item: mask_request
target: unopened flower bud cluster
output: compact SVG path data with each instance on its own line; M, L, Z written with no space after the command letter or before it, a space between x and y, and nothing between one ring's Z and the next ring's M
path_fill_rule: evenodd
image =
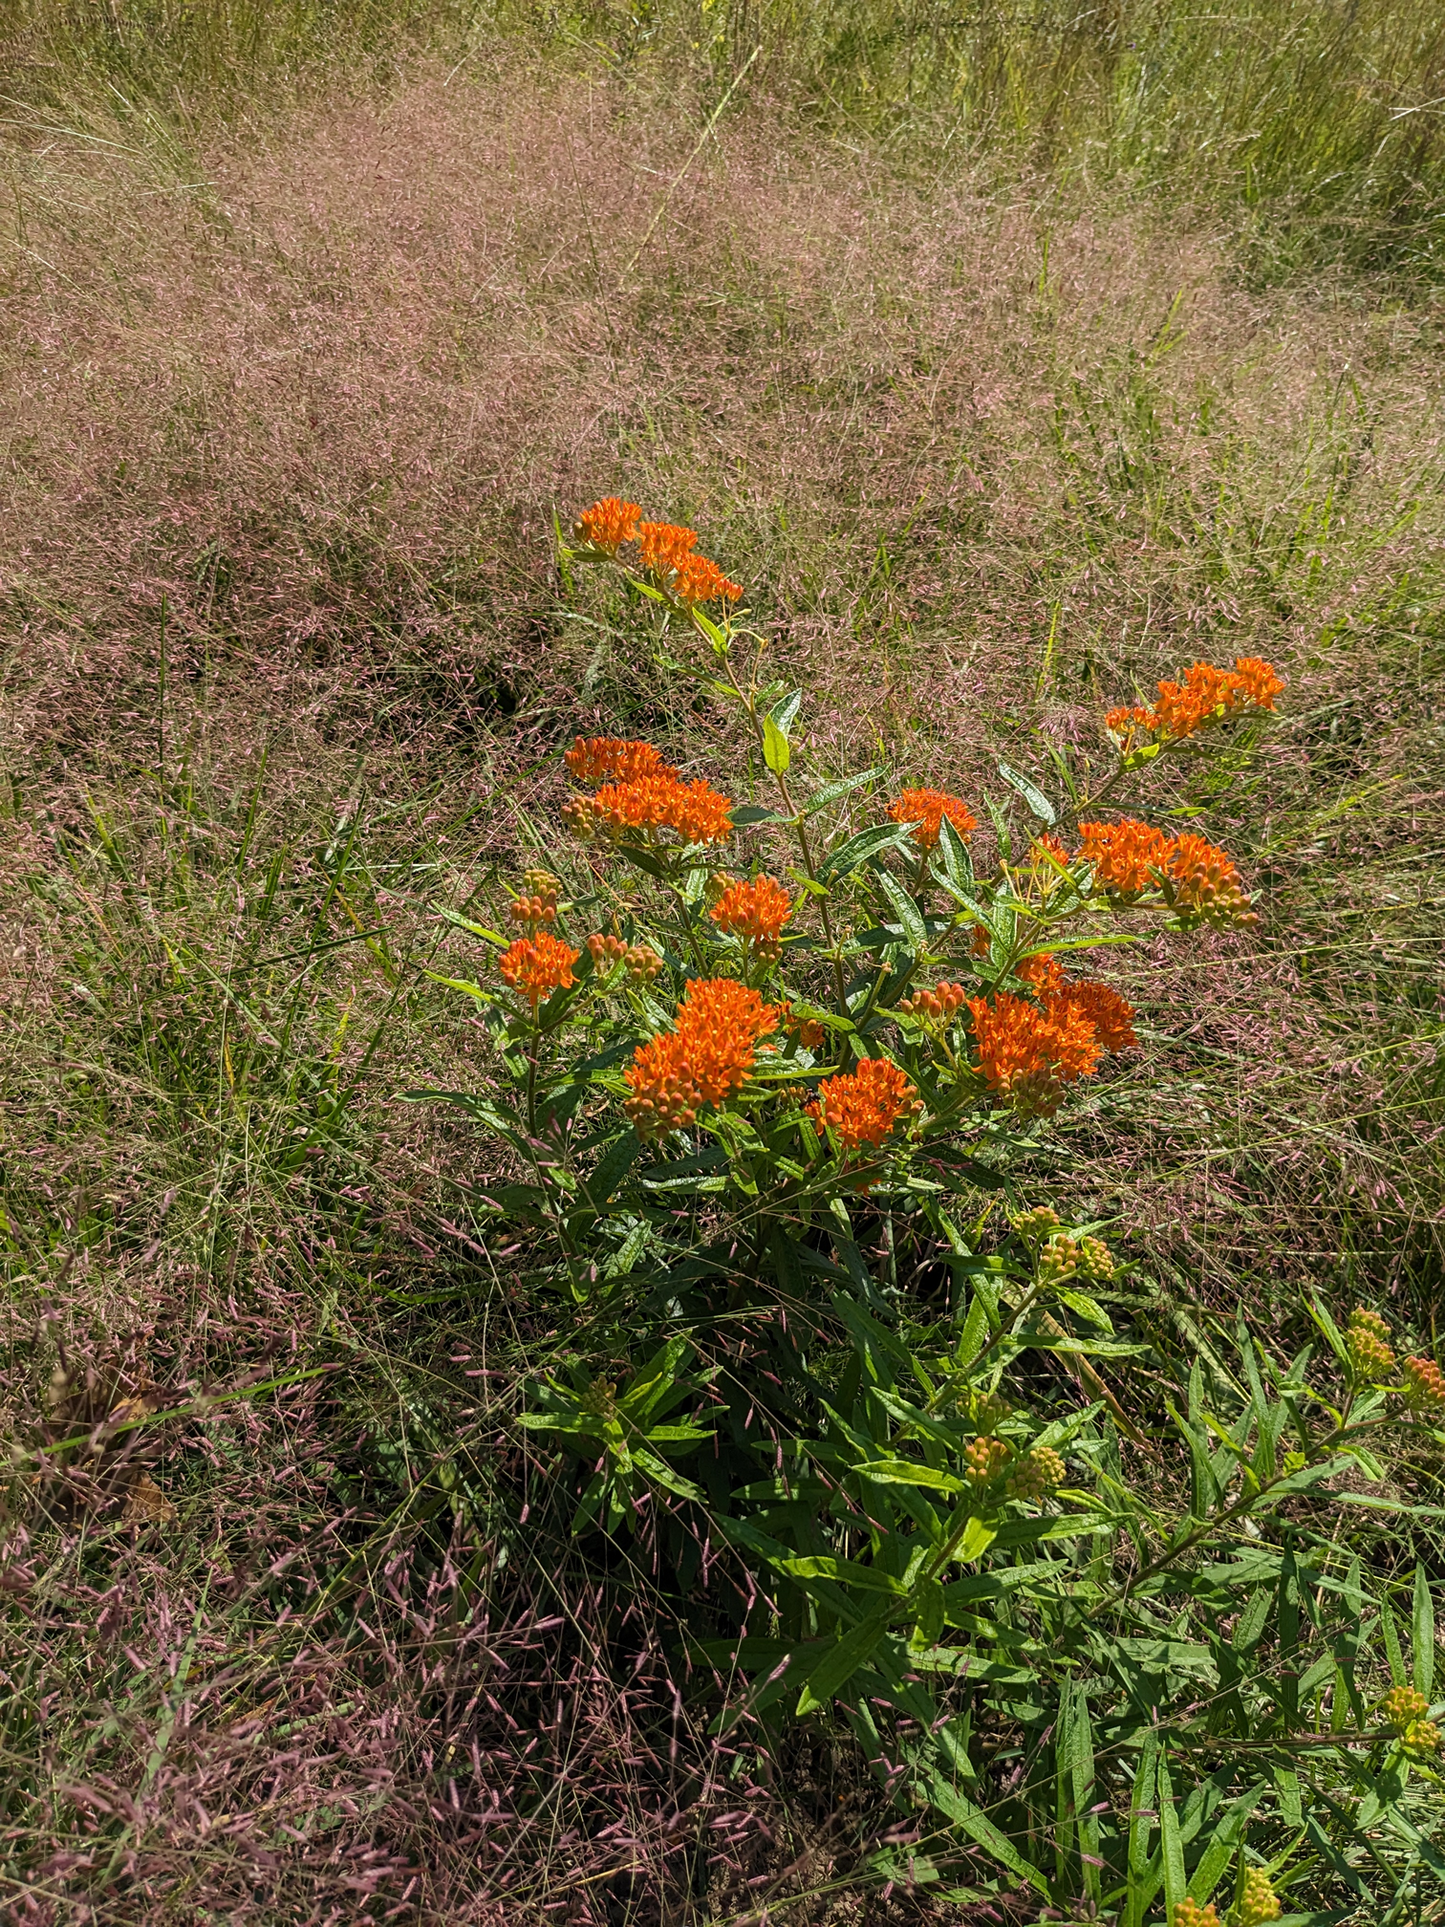
M1090 1236L1077 1237L1059 1231L1050 1237L1039 1256L1038 1277L1042 1286L1057 1287L1072 1277L1105 1283L1113 1278L1115 1268L1111 1254L1101 1241Z
M509 916L517 923L533 926L556 920L558 912L558 898L561 888L560 879L545 869L528 869L522 876L523 892L509 905Z
M938 1022L951 1020L968 998L964 985L944 982L931 989L920 989L897 1005L898 1011L923 1019Z
M1217 1911L1212 1903L1201 1904L1187 1897L1175 1903L1170 1915L1170 1927L1222 1927Z
M1384 1721L1399 1731L1407 1747L1422 1753L1432 1753L1440 1750L1441 1738L1439 1727L1425 1717L1429 1709L1429 1702L1424 1694L1410 1687L1396 1686L1383 1696L1379 1710Z
M614 935L595 933L586 939L586 946L593 959L595 969L600 973L608 972L619 963L624 964L631 979L637 982L653 982L660 975L664 967L663 959L646 945L636 944L630 945Z
M1266 1923L1279 1919L1282 1911L1281 1903L1266 1873L1257 1867L1245 1870L1238 1914L1239 1927L1265 1927Z
M1001 1474L1010 1456L1009 1448L1002 1439L990 1436L982 1436L974 1439L964 1452L964 1474L971 1484L980 1487L990 1484Z
M1038 1500L1061 1485L1066 1475L1066 1466L1059 1454L1048 1446L1039 1446L1020 1458L1010 1470L1006 1482L1006 1490L1011 1499Z
M1350 1367L1357 1379L1373 1384L1381 1384L1393 1373L1397 1360L1388 1326L1381 1315L1363 1306L1352 1309L1344 1338ZM1422 1356L1407 1356L1399 1366L1400 1382L1393 1389L1409 1411L1426 1415L1445 1414L1445 1375L1432 1359Z
M1352 1367L1360 1378L1373 1381L1382 1380L1393 1370L1396 1355L1388 1343L1390 1333L1384 1320L1377 1312L1358 1306L1351 1313L1346 1336L1346 1343Z

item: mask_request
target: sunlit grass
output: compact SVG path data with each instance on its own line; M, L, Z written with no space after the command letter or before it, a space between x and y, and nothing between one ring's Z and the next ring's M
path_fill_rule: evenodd
M1275 1330L1299 1337L1305 1288L1386 1304L1428 1338L1440 1303L1442 590L1438 343L1421 285L1435 275L1441 184L1438 27L1409 7L1126 8L1112 16L924 8L41 7L8 4L3 238L0 889L8 1430L24 1450L50 1422L56 1367L165 1393L144 1464L176 1516L50 1518L17 1472L5 1556L14 1665L0 1688L9 1881L31 1918L304 1920L355 1904L451 1921L561 1898L638 1920L685 1864L694 1919L734 1919L776 1880L831 1893L853 1882L845 1852L891 1821L860 1761L809 1731L767 1787L708 1739L709 1704L672 1699L669 1603L627 1554L579 1555L559 1496L510 1428L519 1378L579 1342L554 1305L517 1292L518 1253L473 1208L492 1153L482 1131L398 1099L417 1085L485 1086L486 1044L433 978L482 967L442 908L490 921L558 811L560 751L578 729L648 734L691 774L720 779L740 745L675 642L654 651L617 596L559 593L551 521L615 486L696 527L767 629L777 668L808 687L819 774L885 759L905 778L1001 796L998 757L1052 782L1051 744L1089 756L1097 706L1205 655L1268 654L1291 677L1278 730L1225 763L1189 819L1237 852L1264 917L1256 940L1120 965L1141 1010L1145 1073L1065 1115L1032 1174L1049 1194L1115 1221L1155 1345L1183 1371L1245 1303ZM1359 1544L1392 1584L1439 1556L1371 1513ZM1422 1503L1441 1504L1438 1464L1407 1467ZM759 46L714 132L697 135Z

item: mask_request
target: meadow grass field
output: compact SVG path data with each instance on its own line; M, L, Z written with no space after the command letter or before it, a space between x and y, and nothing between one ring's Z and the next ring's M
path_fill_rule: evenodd
M1445 678L1445 23L1403 0L978 6L730 0L577 6L314 0L0 0L0 646L0 1241L6 1273L0 1400L10 1458L0 1540L0 1919L20 1923L1005 1923L1431 1922L1445 1909L1439 1741L1379 1710L1392 1690L1434 1705L1445 1508L1439 1414L1369 1389L1350 1313L1378 1313L1399 1355L1441 1359ZM559 1270L545 1209L520 1200L540 1136L498 1134L515 1038L495 1026L495 930L529 865L601 891L561 824L573 738L643 739L741 804L768 804L777 744L733 701L708 634L577 553L573 517L613 494L688 528L741 589L763 677L793 690L791 781L838 792L838 838L864 830L905 783L968 798L979 874L1108 777L1104 714L1200 661L1267 660L1286 682L1273 716L1221 731L1133 806L1231 852L1259 922L1149 934L1104 955L1138 1040L1050 1116L955 1171L957 1245L868 1188L839 1203L808 1276L679 1284L654 1204L593 1224ZM675 1419L769 1433L754 1481L856 1447L863 1413L898 1415L955 1341L1011 1357L1010 1265L1034 1263L1017 1213L1043 1205L1108 1243L1115 1273L1009 1381L1069 1449L1078 1541L1015 1523L974 1565L990 1624L924 1604L872 1675L824 1665L910 1577L886 1548L925 1507L815 1545L715 1488L642 1479L588 1426L677 1334ZM936 1423L910 1417L887 1464L953 1464ZM746 1639L809 1650L804 1697ZM1373 1398L1379 1438L1324 1464ZM763 821L731 864L778 864Z

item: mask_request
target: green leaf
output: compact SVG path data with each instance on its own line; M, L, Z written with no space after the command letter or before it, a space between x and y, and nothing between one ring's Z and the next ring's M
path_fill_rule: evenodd
M1262 1782L1232 1801L1213 1830L1188 1886L1189 1897L1202 1905L1209 1901L1243 1833L1249 1817L1264 1795L1267 1786Z
M1191 1515L1198 1520L1207 1519L1219 1499L1219 1489L1213 1470L1206 1435L1180 1413L1172 1401L1165 1399L1165 1406L1188 1445L1191 1459Z
M1413 1613L1413 1672L1415 1688L1429 1700L1432 1694L1434 1661L1435 1625L1431 1588L1423 1563L1417 1563L1414 1582Z
M940 837L937 852L937 861L941 863L947 880L961 896L968 898L975 887L975 876L970 854L965 843L950 820L945 815L940 822Z
M973 1362L982 1348L988 1331L988 1321L983 1301L976 1290L971 1296L968 1313L958 1340L955 1357L959 1370L966 1370Z
M803 806L802 814L806 818L852 791L886 774L885 766L879 765L856 775L827 784L814 792Z
M1157 1729L1152 1727L1146 1731L1131 1793L1127 1855L1128 1881L1126 1903L1119 1927L1143 1927L1144 1916L1152 1900L1155 1883L1149 1882L1151 1821L1154 1811L1154 1790L1159 1741Z
M781 776L790 767L791 753L787 736L774 720L772 714L763 718L763 750L765 763L770 771Z
M668 865L658 854L642 848L620 842L616 847L618 855L645 873L659 879L666 879L669 874Z
M1344 1340L1327 1309L1319 1299L1311 1297L1307 1302L1311 1316L1325 1336L1340 1363L1348 1367L1348 1351Z
M993 824L998 843L1000 853L1005 861L1011 860L1012 848L1012 838L1007 817L986 789L983 793L984 806Z
M474 982L467 980L458 980L427 969L424 973L430 980L467 995L480 1002L489 1004L497 1001L497 993L486 989Z
M897 1578L875 1567L867 1566L845 1559L823 1556L809 1556L793 1558L774 1558L770 1561L776 1569L797 1580L819 1578L872 1591L903 1597L906 1590Z
M825 880L832 876L847 876L869 858L888 848L905 848L910 842L906 827L891 823L886 825L870 827L849 838L826 856L819 869L819 880Z
M790 739L792 727L800 711L804 692L800 689L795 689L773 705L766 720L771 722L785 739Z
M998 1535L997 1530L976 1514L968 1519L966 1527L953 1555L954 1561L965 1564L972 1563L982 1556Z
M1095 1779L1093 1740L1086 1695L1077 1681L1068 1692L1068 1719L1063 1740L1063 1765L1067 1778L1067 1795L1077 1834L1083 1889L1096 1907L1099 1899L1099 1817L1089 1811L1094 1799Z
M599 1210L608 1202L641 1153L642 1145L636 1133L630 1129L624 1131L608 1148L591 1173L582 1183L582 1190L587 1199Z
M716 651L725 652L728 646L728 639L724 630L712 621L700 607L694 606L690 607L688 613L695 624L713 645Z
M1166 1904L1166 1912L1171 1915L1178 1902L1186 1897L1183 1842L1175 1808L1167 1757L1161 1754L1157 1766L1158 1804Z
M856 1473L876 1484L909 1486L956 1495L970 1490L967 1484L949 1474L925 1465L895 1458L863 1461L852 1468Z
M827 1706L858 1669L870 1656L886 1632L889 1620L896 1609L890 1600L883 1603L827 1650L811 1672L803 1688L796 1709L798 1718Z
M905 937L915 956L921 955L927 948L927 935L922 915L913 899L894 877L885 871L879 873L877 881L897 916Z
M1093 1356L1110 1357L1136 1356L1150 1349L1147 1345L1117 1341L1076 1339L1071 1337L1060 1337L1047 1333L1024 1332L1010 1336L1019 1350L1027 1349Z
M1060 1288L1057 1294L1059 1301L1080 1316L1110 1332L1114 1330L1106 1311L1091 1296L1075 1290Z
M618 1401L618 1409L643 1423L657 1411L662 1400L674 1387L678 1367L691 1351L690 1340L678 1335L668 1341L638 1372L625 1394Z
M1272 1770L1279 1799L1279 1808L1281 1816L1289 1826L1298 1827L1302 1825L1302 1813L1301 1790L1298 1776L1292 1768L1276 1764Z
M1049 1890L1047 1879L1039 1870L1024 1861L1011 1843L965 1795L935 1772L926 1776L925 1789L933 1805L1001 1865L1046 1896Z
M497 932L473 922L444 906L432 905L431 909L435 915L472 935L477 936L497 948L506 949L511 940Z
M1045 739L1043 746L1066 788L1071 800L1077 803L1079 799L1078 789L1069 764L1067 751Z
M1034 815L1051 828L1055 825L1058 816L1049 800L1030 780L1001 761L997 766L999 775L1021 796Z
M520 1124L511 1118L494 1103L471 1093L425 1087L404 1092L402 1100L413 1103L436 1102L446 1103L465 1111L513 1144L525 1149L527 1141Z
M1261 1585L1252 1594L1249 1602L1236 1623L1231 1641L1234 1652L1241 1654L1248 1654L1261 1638L1275 1600L1275 1588Z
M754 805L742 805L731 811L729 819L734 827L749 827L766 824L771 825L783 825L793 822L792 818L764 806Z
M1404 1687L1408 1682L1397 1628L1391 1606L1387 1600L1382 1599L1380 1607L1381 1629L1393 1686Z
M943 1632L945 1612L943 1590L937 1579L925 1576L917 1584L913 1598L915 1622L910 1644L910 1651L931 1650L936 1646Z

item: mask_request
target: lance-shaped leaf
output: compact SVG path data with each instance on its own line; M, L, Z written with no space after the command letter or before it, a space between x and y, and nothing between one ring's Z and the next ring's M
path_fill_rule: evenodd
M882 870L877 877L878 884L895 912L904 935L915 956L921 955L927 946L927 934L922 915L913 899L894 877Z
M997 766L999 775L1021 796L1033 814L1052 829L1058 818L1050 800L1027 778L1001 761Z
M795 1710L799 1717L827 1706L872 1654L886 1633L889 1621L896 1608L891 1600L884 1602L827 1649L808 1675Z
M906 827L893 823L862 830L828 854L819 867L819 881L826 881L831 877L849 875L868 859L886 849L908 847L910 843Z

